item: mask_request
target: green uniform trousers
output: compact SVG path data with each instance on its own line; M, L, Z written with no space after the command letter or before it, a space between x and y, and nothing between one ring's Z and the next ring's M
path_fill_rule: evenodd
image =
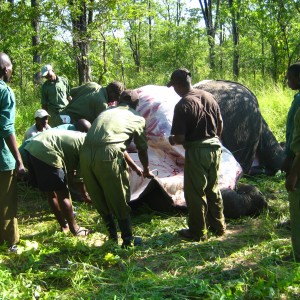
M19 242L19 236L17 216L17 178L13 175L13 170L9 171L0 171L0 181L1 185L0 192L0 244L7 242L8 246L11 246Z
M290 211L291 231L291 237L293 252L296 260L300 262L300 179L297 183L296 190L288 193L289 207Z
M219 146L213 145L205 145L186 149L184 172L184 193L188 211L188 225L191 232L197 237L202 237L207 233L206 221L210 228L215 231L225 231L225 221L223 211L223 200L218 185L218 174L221 156L221 150Z
M127 203L130 201L130 193L129 176L126 163L123 152L118 149L111 146L101 147L96 147L94 148L84 145L80 157L81 172L88 192L94 205L99 213L103 218L112 213L118 220L122 220L128 218L131 210Z

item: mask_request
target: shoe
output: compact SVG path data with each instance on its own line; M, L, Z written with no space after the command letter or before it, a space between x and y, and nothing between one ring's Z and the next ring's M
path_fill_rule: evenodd
M189 229L182 229L176 232L183 238L187 240L199 242L200 240L203 241L207 239L207 236L205 235L201 236L203 237L198 237L193 234Z
M84 237L89 235L92 231L83 227L79 227L77 231L74 234L74 236L79 237Z
M121 237L123 241L121 248L127 248L135 246L141 246L143 243L143 241L141 237L135 236L132 235L132 229L131 222L130 218L126 218L128 219L118 220L119 227L121 231Z
M11 245L13 246L9 247L8 251L12 253L16 253L18 249L18 246L16 245Z
M141 246L143 245L143 241L141 237L137 236L133 236L129 239L123 239L123 242L121 247L124 249L125 249L135 246Z
M210 230L215 236L220 237L226 234L226 230L224 229L220 230L210 229Z

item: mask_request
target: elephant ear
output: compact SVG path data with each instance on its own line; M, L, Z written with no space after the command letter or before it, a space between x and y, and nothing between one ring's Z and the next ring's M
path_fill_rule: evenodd
M241 164L244 173L248 173L254 160L261 135L262 129L262 118L257 99L253 93L247 88L239 83L221 80L213 80L209 81L204 81L194 85L194 88L202 89L212 94L218 103L219 104L224 123L224 127L221 138L223 145L232 152L235 158Z

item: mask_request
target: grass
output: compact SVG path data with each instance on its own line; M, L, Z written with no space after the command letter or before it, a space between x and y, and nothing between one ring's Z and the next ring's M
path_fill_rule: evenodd
M186 217L183 213L163 214L146 209L132 216L134 233L143 237L145 243L143 247L125 250L106 240L104 225L95 209L87 204L74 202L78 224L92 229L96 232L86 238L77 238L59 232L59 226L50 212L45 198L41 193L28 187L23 183L19 182L19 224L21 236L21 243L17 253L9 253L4 246L0 248L0 299L219 299L296 299L300 297L300 265L292 262L283 262L281 258L291 252L290 231L282 224L289 219L287 197L284 185L284 174L279 173L272 177L263 176L242 178L241 181L255 185L263 192L269 203L269 209L256 218L247 217L236 220L227 220L228 234L224 237L217 238L210 236L208 241L200 243L186 242L177 237L176 231L186 225ZM279 140L284 140L284 131L285 117L293 95L288 91L274 88L257 93L263 115ZM22 139L21 128L31 125L26 116L18 114L18 140ZM26 111L34 111L37 107L32 103Z

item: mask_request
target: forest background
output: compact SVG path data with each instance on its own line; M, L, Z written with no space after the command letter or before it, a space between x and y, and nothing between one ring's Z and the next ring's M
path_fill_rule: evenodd
M288 66L299 59L300 49L300 25L298 21L300 13L300 5L298 1L268 0L228 0L224 1L216 0L100 0L1 0L0 5L0 50L10 55L14 64L14 86L22 100L38 101L37 89L33 82L34 76L44 64L52 64L57 74L66 76L73 87L91 81L104 85L115 79L124 82L128 88L135 88L147 84L165 84L173 70L179 67L186 67L192 72L195 83L203 79L233 79L241 82L262 83L269 82L282 83Z
M222 79L238 81L248 86L258 98L262 114L279 141L284 141L286 117L294 92L285 87L286 68L300 58L300 5L298 1L268 0L264 1L248 0L199 1L163 0L86 1L82 0L33 1L0 0L0 51L6 52L13 60L14 69L11 85L17 96L17 114L16 121L17 137L20 142L27 127L32 125L34 111L40 107L40 81L37 74L44 64L52 64L56 73L67 77L73 87L89 81L94 81L104 86L112 80L122 80L128 89L150 84L165 85L174 69L182 66L191 70L194 83L204 79ZM96 232L85 240L63 235L58 229L57 225L42 194L19 182L19 219L21 242L17 253L8 253L5 247L0 247L0 299L298 299L300 295L300 264L281 260L291 252L290 231L285 225L289 218L287 195L284 186L284 175L280 172L273 177L242 178L242 181L257 186L268 200L269 209L256 218L250 217L227 221L227 235L223 238L210 237L209 241L204 243L186 243L177 236L176 231L186 225L185 214L166 215L151 211L132 216L135 233L144 237L145 248L125 250L105 242L105 227L95 209L83 203L74 203L76 217L81 225L92 229Z

